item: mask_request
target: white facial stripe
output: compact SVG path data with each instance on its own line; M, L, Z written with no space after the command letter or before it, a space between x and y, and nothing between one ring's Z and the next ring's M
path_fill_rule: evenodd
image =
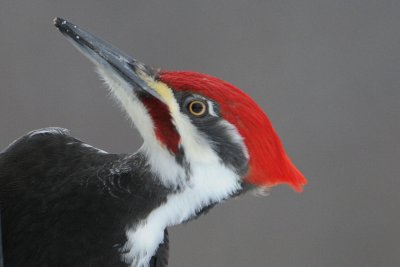
M174 156L162 146L155 135L153 121L146 108L134 93L132 86L111 70L105 69L102 65L98 65L97 71L108 86L115 99L119 102L121 106L138 130L144 140L144 144L139 151L144 153L148 158L150 167L153 173L157 174L163 184L168 187L176 187L181 184L181 179L184 179L185 172L180 165L176 163Z
M218 116L215 112L214 110L214 106L212 102L208 100L207 101L209 112L209 114L215 117L219 117Z

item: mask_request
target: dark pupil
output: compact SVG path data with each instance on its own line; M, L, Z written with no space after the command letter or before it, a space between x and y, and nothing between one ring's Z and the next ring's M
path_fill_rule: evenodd
M192 112L198 114L203 112L204 106L203 104L196 102L197 103L193 103L191 106Z

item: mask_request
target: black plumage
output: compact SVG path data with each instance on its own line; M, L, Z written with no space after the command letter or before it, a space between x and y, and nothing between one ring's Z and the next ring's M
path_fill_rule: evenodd
M129 155L107 154L87 145L69 135L66 129L51 128L29 133L17 140L0 153L0 200L5 266L128 266L121 258L126 240L126 227L131 227L147 216L152 210L163 203L171 190L161 185L149 171L145 156L140 153ZM166 266L168 261L168 237L166 237L151 263L155 266Z
M4 267L3 252L2 236L2 232L1 219L1 208L0 210L0 267Z

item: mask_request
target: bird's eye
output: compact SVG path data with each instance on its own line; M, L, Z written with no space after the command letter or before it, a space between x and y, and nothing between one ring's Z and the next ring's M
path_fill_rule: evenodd
M204 102L196 100L189 102L188 108L191 114L198 117L204 115L206 111L207 110L206 105Z

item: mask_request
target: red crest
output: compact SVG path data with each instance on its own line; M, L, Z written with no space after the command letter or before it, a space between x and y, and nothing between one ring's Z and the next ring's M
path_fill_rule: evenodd
M160 73L159 79L174 90L196 93L215 101L219 104L222 116L229 122L236 126L244 141L250 155L249 164L249 170L245 180L252 184L260 186L272 186L283 183L288 184L293 187L295 191L301 191L303 186L307 182L305 178L293 164L285 152L283 146L270 121L260 107L246 94L236 87L224 81L208 75L192 72L168 71L164 71Z

